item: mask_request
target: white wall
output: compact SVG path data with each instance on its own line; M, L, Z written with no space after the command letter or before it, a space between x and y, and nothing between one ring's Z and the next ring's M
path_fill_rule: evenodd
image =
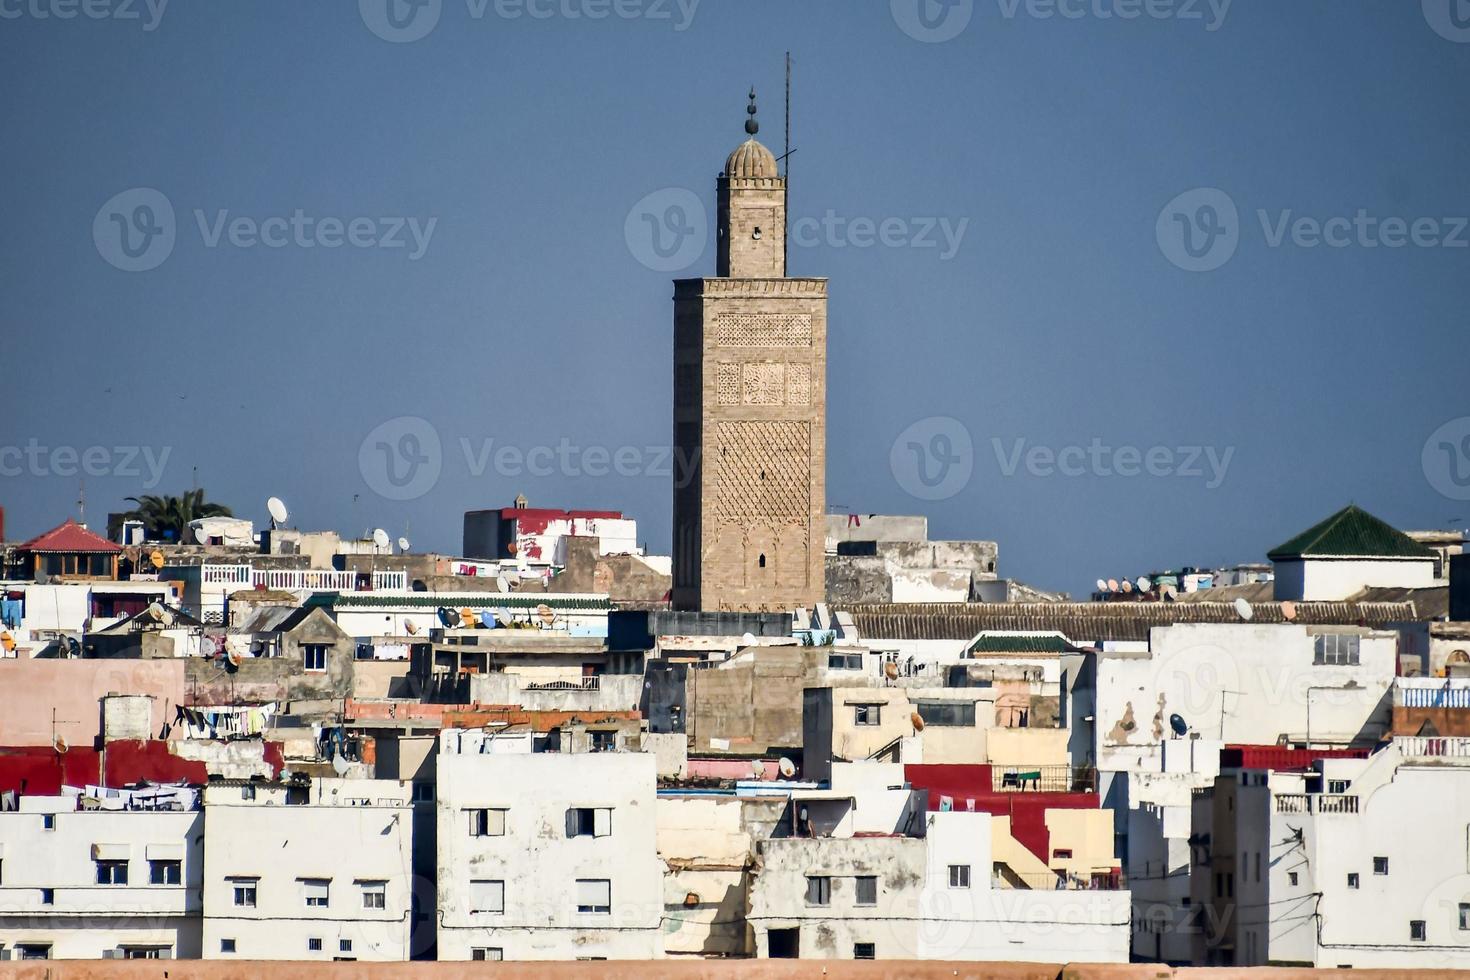
M284 791L277 787L257 786L255 800L246 800L239 785L212 785L205 790L204 958L250 960L329 960L344 955L367 961L406 961L410 953L412 811L409 784L397 781L320 779L312 782L310 804L286 806ZM236 907L231 876L258 876L256 907ZM329 879L328 907L307 907L301 882L304 878ZM386 881L385 909L364 908L363 881ZM235 939L236 952L222 953L221 939ZM310 938L321 939L321 951L309 950Z
M1318 559L1279 561L1275 563L1276 575L1273 593L1276 600L1336 601L1346 599L1367 587L1427 588L1435 585L1433 556L1420 559Z
M652 754L612 752L574 755L555 753L487 755L440 754L438 761L439 930L438 951L440 960L469 960L474 947L499 948L506 960L543 960L598 956L621 959L652 959L662 955L663 885L657 851L655 806L656 760ZM611 808L609 835L567 837L566 812L573 807ZM577 879L610 880L611 913L578 913L574 899ZM504 912L478 913L470 911L470 882L476 879L504 881ZM504 836L469 836L469 808L506 808Z
M74 811L74 798L25 798L28 811L53 811L54 829L46 831L42 812L0 812L0 948L12 949L19 943L51 944L51 958L97 959L123 945L168 947L172 958L199 956L202 911L197 895L202 876L201 812ZM108 846L103 855L124 854L129 864L128 885L97 885L93 845ZM180 885L150 885L149 857L182 861ZM54 904L42 905L41 888L54 889Z

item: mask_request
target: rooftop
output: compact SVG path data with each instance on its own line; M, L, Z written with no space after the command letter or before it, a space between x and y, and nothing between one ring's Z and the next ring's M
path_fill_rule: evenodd
M1380 519L1354 505L1350 505L1270 551L1267 556L1274 561L1305 557L1431 558L1435 555L1431 550Z
M61 525L16 546L16 551L118 554L123 550L120 546L68 519Z

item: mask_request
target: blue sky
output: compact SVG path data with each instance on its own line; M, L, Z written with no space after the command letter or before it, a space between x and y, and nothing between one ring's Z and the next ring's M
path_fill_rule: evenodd
M205 487L210 496L263 523L266 496L284 496L301 526L408 533L417 549L458 550L462 511L529 497L534 505L624 509L653 551L667 552L670 526L671 278L713 273L713 229L669 271L637 237L644 212L661 221L682 188L713 216L714 177L742 134L746 89L759 89L763 140L779 151L783 51L796 59L791 218L804 221L790 274L830 277L828 502L861 513L927 513L933 537L998 539L1002 574L1079 592L1096 578L1251 559L1350 500L1405 528L1470 524L1470 400L1465 394L1470 245L1470 2L1453 0L1152 0L801 3L713 0L444 0L387 17L385 3L89 1L0 0L0 123L9 153L0 196L0 334L4 339L0 496L14 540L72 516L82 469L93 523L131 494ZM424 463L408 484L385 482L379 442Z

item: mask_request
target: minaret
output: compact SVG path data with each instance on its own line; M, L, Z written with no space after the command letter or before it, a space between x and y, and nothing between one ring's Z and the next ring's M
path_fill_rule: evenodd
M775 157L755 138L759 130L755 92L751 89L745 130L749 138L731 154L717 182L717 247L716 276L727 278L785 277L786 273L786 180L779 175Z
M717 277L675 281L674 431L675 457L673 603L677 609L779 611L815 605L824 595L826 279L786 277L786 187L773 154L755 138L759 130L753 90L744 127L748 138L731 153L717 181Z

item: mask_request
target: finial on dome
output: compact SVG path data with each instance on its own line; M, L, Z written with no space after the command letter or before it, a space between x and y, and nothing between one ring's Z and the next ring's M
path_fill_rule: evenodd
M745 129L748 134L753 137L759 132L759 124L756 117L757 111L755 90L752 86L749 95L750 102L746 111L749 117L745 123Z

